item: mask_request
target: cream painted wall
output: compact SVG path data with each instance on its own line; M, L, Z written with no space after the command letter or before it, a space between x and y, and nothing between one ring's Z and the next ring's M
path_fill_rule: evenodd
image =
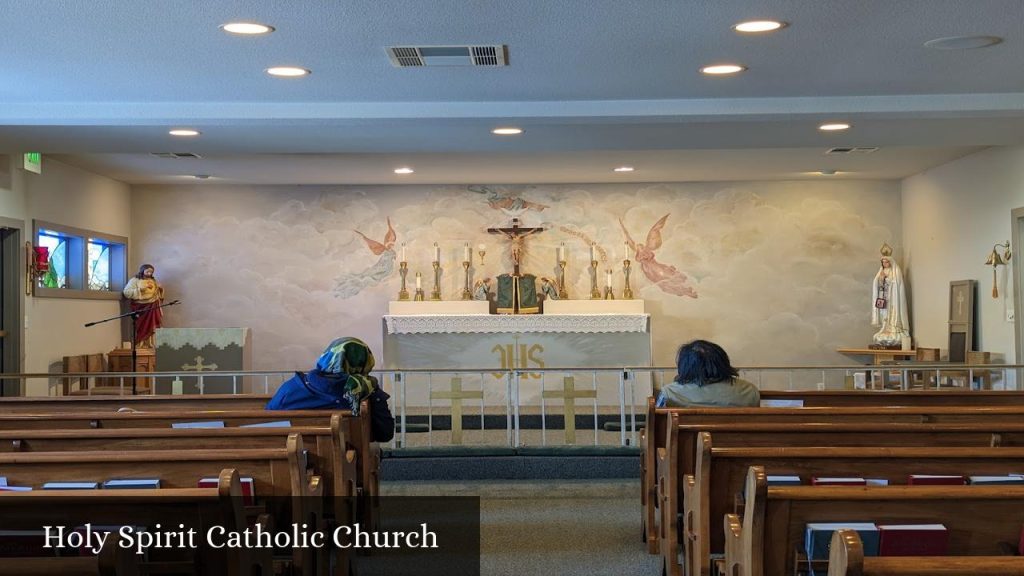
M45 158L41 176L15 169L15 194L20 193L24 199L27 237L31 235L33 219L124 236L130 233L131 197L129 185ZM119 345L121 341L120 326L116 321L86 329L84 323L121 313L119 302L115 300L83 300L28 297L25 304L25 371L31 373L48 372L67 355L105 352ZM44 381L31 381L28 386L28 395L42 395L48 392Z
M25 219L25 202L23 190L19 184L22 178L20 164L15 163L16 156L0 155L0 216L21 220Z
M912 295L912 322L919 345L947 349L948 294L950 281L972 279L978 281L976 322L978 339L974 348L999 354L1007 362L1015 362L1013 323L1006 322L1006 312L1013 309L1012 267L1001 267L998 272L1000 298L992 299L992 269L983 264L994 243L1010 240L1011 231L1011 209L1024 207L1024 146L987 149L906 179L902 183L903 219L903 237Z
M636 265L632 280L652 316L655 363L669 366L680 343L698 337L720 341L740 364L772 365L849 362L835 352L836 347L866 345L870 340L871 280L878 267L878 249L884 240L898 246L901 236L899 182L837 181L469 187L462 186L318 187L143 186L132 189L132 268L145 261L154 264L170 298L180 298L184 305L167 310L166 326L220 327L245 326L253 329L255 369L307 369L330 339L345 334L363 338L376 350L381 350L381 317L400 286L394 254L407 242L411 274L422 270L428 291L430 248L436 240L443 247L444 299L458 298L462 280L460 261L464 242L489 246L482 275L494 276L511 268L505 243L484 231L490 226L507 224L515 214L527 225L544 225L550 230L528 239L524 270L540 276L554 274L556 247L564 241L568 249L570 296L581 297L589 292L587 238L595 239L613 262L622 260L624 235L619 217L635 241L644 243L655 222L668 213L656 262L676 269L648 267L657 284ZM377 255L356 231L381 244L386 239L389 217L398 238L388 251L381 245ZM697 299L684 294L692 287Z

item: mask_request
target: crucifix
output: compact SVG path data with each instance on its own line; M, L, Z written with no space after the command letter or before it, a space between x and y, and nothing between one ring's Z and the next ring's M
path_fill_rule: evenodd
M513 218L511 227L497 228L487 228L488 233L505 235L511 242L511 256L514 266L512 277L521 277L520 269L523 247L523 239L527 236L544 231L543 227L520 227L520 222L518 218Z
M963 317L963 304L965 300L963 292L958 292L957 300L958 306L958 317Z

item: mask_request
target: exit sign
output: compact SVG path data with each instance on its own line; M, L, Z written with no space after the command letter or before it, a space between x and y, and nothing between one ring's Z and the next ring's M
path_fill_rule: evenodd
M41 166L42 158L41 153L34 152L24 154L24 169L37 174L41 174L42 169Z

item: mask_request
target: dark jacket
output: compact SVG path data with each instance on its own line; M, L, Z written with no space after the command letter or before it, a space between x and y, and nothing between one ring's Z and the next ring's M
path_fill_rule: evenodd
M324 373L316 368L307 373L298 372L291 378L282 384L266 406L266 410L289 410L318 409L351 410L352 407L344 394L347 374ZM394 437L395 420L388 406L389 395L379 388L375 388L368 398L370 409L372 440L378 442L388 442Z

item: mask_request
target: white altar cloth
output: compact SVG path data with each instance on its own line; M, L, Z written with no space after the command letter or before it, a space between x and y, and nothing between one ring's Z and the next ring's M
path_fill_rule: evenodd
M468 334L491 333L580 333L587 334L610 333L647 333L649 329L649 314L564 314L556 315L384 315L386 334Z

